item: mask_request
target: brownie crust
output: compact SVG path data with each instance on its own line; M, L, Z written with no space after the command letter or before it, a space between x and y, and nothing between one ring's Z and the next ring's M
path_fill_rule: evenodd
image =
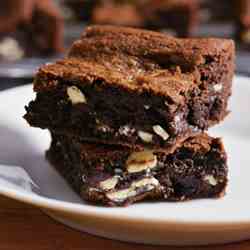
M224 119L228 112L227 107L228 99L231 94L231 88L234 71L234 44L231 40L215 39L177 39L158 33L136 29L107 26L94 26L86 29L80 40L74 43L67 58L56 63L41 67L35 77L34 84L34 89L37 93L36 99L29 104L25 118L32 126L63 132L67 131L78 136L83 140L88 140L110 144L118 144L136 148L151 147L155 149L168 151L169 147L195 133L202 131Z
M47 153L47 158L57 169L80 195L85 200L93 203L111 206L121 206L130 204L138 201L151 200L182 201L200 198L215 198L223 196L227 183L227 157L224 148L220 139L210 137L205 134L190 138L181 144L176 146L172 153L168 154L164 153L154 153L153 151L147 150L136 152L128 148L117 147L97 144L82 143L69 136L53 134L51 146Z

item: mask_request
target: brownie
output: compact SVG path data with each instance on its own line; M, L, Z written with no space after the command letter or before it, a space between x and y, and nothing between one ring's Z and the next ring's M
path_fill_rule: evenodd
M163 29L180 37L188 37L193 33L199 22L199 0L146 0L142 2L140 10L141 10L142 14L145 18L146 23L146 27L152 29Z
M75 42L66 58L55 63L41 67L35 77L33 89L37 92L36 99L27 106L25 118L31 126L74 134L83 140L126 146L139 149L145 147L168 151L174 144L219 122L228 114L227 105L231 91L232 79L234 71L234 44L231 40L215 39L178 39L159 33L136 29L107 26L93 26L86 29L80 40Z
M154 30L164 30L172 34L180 36L190 36L193 32L198 23L199 17L198 13L199 7L199 0L121 0L96 0L92 1L84 0L64 0L65 4L72 9L78 19L86 21L93 24L105 24L125 26L146 28Z
M202 21L206 22L210 22L214 23L219 22L224 22L233 21L234 19L235 14L234 3L238 3L238 0L218 0L220 1L214 0L199 0L200 2L200 17Z
M237 10L236 13L236 38L241 44L247 46L249 49L250 45L250 1L248 0L239 0L237 1L235 0L236 4L235 9Z
M152 200L182 201L200 198L213 198L223 196L227 183L227 157L220 139L210 137L204 134L189 138L181 144L176 146L172 153L155 153L147 149L137 152L124 148L97 144L81 143L76 139L63 135L53 134L51 146L47 153L47 158L66 179L71 185L81 196L85 200L111 206L116 206L127 205L139 201Z
M124 26L135 27L144 27L145 25L145 16L143 16L139 8L138 7L138 0L136 1L119 1L115 0L117 1L100 1L100 2L93 10L92 16L91 18L91 22L95 24L108 24Z
M62 52L63 46L63 20L58 10L51 0L45 0L41 1L37 0L11 0L9 1L1 1L0 6L0 59L11 61L21 59L24 57L39 56L47 56Z
M63 0L64 5L70 9L73 14L73 16L76 20L85 21L90 21L92 16L93 11L98 2L97 0Z

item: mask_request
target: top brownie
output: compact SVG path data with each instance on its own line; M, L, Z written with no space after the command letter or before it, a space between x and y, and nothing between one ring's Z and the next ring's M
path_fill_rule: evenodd
M227 104L231 91L232 80L234 72L234 44L232 40L216 39L178 39L159 33L129 28L124 28L109 26L93 26L86 29L80 40L75 42L66 58L55 63L41 67L35 77L34 84L34 89L37 93L36 99L29 104L25 118L32 126L49 129L53 131L73 134L84 140L94 141L111 144L119 144L137 148L150 147L167 150L178 141L183 140L192 134L205 130L210 126L219 122L227 115Z

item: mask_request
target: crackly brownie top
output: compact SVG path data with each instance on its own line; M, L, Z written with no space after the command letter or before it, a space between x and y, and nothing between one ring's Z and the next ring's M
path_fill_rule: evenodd
M151 93L162 96L174 96L175 101L181 101L186 92L193 88L200 83L200 74L198 68L207 62L208 57L218 56L224 53L233 53L234 49L234 45L233 41L224 39L177 39L161 33L130 28L126 28L110 26L91 26L86 29L79 40L74 43L66 58L55 63L41 67L35 78L34 87L35 91L42 91L47 90L56 86L62 82L72 83L81 87L98 83L103 86L113 86L121 88L125 90L141 93Z

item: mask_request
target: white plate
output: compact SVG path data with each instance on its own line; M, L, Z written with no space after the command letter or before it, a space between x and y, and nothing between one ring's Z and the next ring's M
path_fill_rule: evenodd
M175 245L225 243L250 238L250 198L248 193L250 180L250 117L249 113L250 105L250 79L236 76L230 107L232 113L223 124L213 129L210 134L223 137L229 157L230 181L226 196L221 199L209 199L178 203L159 202L153 203L142 203L123 208L114 208L98 207L84 203L70 188L55 170L45 161L44 152L48 147L50 139L47 132L39 129L30 128L22 118L24 107L33 97L31 86L20 87L0 93L0 164L15 165L23 167L40 187L39 192L40 196L33 193L13 189L0 183L0 193L4 195L39 207L56 219L70 226L99 236L126 241L155 244L170 244Z
M63 56L61 55L56 55L52 57L36 58L38 57L30 58L24 58L20 60L12 62L6 62L4 61L0 62L0 77L5 78L15 78L13 79L20 78L33 78L33 76L40 66L49 62L53 62L57 60Z

